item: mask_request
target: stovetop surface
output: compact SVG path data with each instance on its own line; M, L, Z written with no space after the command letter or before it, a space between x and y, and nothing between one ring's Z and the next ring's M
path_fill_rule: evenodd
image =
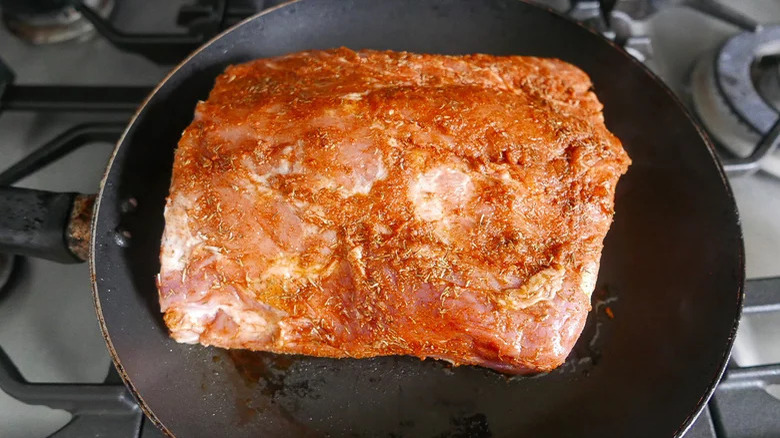
M18 258L12 281L0 294L0 343L28 381L41 382L102 382L106 377L110 362L94 313L87 265L62 265L41 260ZM154 63L138 55L120 51L99 36L83 41L33 47L10 35L5 28L0 27L0 57L16 74L15 84L110 85L154 86L171 67ZM736 28L688 9L673 6L657 14L648 24L654 50L648 64L686 103L690 103L687 81L693 62L700 55L718 47ZM780 276L780 217L780 179L760 173L748 177L731 179L744 227L748 279ZM82 113L62 112L21 112L7 111L0 114L0 171L74 124L99 121L127 121L129 114L121 112ZM18 186L62 191L95 192L113 145L94 141L20 181ZM734 353L735 362L742 367L780 362L780 317L776 312L747 314L743 319ZM70 420L70 415L64 411L24 404L0 391L0 435L10 438L48 436ZM182 1L161 2L136 0L131 2L118 1L112 19L117 27L138 32L168 32L176 30L175 20ZM761 22L780 23L780 2L747 0L738 4L743 12ZM712 437L710 412L706 411L686 437ZM770 412L778 401L767 395L766 403ZM727 418L743 414L733 409ZM146 13L153 7L156 13Z

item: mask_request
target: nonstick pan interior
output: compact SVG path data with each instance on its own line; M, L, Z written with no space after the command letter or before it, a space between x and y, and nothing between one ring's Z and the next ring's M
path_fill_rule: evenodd
M734 200L710 147L671 93L639 63L601 38L557 15L517 1L415 0L380 2L365 0L301 0L249 19L200 50L170 75L139 113L120 142L105 179L94 228L93 274L99 318L120 373L151 416L176 436L551 436L678 436L705 403L726 363L741 306L743 273L742 242ZM606 240L592 314L582 337L565 366L547 375L510 378L475 366L452 368L439 361L392 357L358 360L339 360L239 352L177 344L168 337L159 312L155 287L164 202L170 178L173 152L182 130L190 123L197 100L205 99L217 74L228 64L302 50L339 46L457 54L478 52L556 57L581 67L591 76L599 99L605 104L606 126L622 140L634 164L618 185L615 220ZM123 214L122 201L135 197L139 208ZM118 229L130 231L129 244L114 238Z

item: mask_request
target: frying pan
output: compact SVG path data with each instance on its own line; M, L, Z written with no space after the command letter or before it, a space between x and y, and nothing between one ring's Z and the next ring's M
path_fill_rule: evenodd
M56 195L4 188L1 205L13 220L40 219L23 227L4 218L3 246L16 252L66 259L89 252L97 315L115 366L147 415L165 432L179 437L220 436L653 436L681 436L706 403L727 364L742 305L744 268L741 233L733 196L709 142L672 94L650 71L607 40L552 12L514 0L405 0L380 2L365 0L299 0L258 14L216 37L175 68L140 108L117 145L97 197L91 229L91 249L78 246L79 215L68 207L75 195ZM634 163L617 187L615 220L606 239L592 310L584 333L565 365L551 373L528 377L509 377L478 367L450 367L439 361L399 357L352 360L254 354L177 344L168 337L160 315L155 285L165 197L170 180L174 148L183 129L190 123L197 100L205 99L217 75L229 64L302 50L340 46L450 54L481 53L557 57L586 70L605 109L606 124L623 142ZM70 223L68 239L63 238L62 223ZM66 242L76 251L65 251Z

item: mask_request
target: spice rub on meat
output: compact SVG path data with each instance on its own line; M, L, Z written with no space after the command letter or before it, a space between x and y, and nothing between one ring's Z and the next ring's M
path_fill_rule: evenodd
M340 49L303 52L231 66L218 79L206 102L198 103L192 124L184 132L177 149L165 218L158 282L161 308L172 337L179 342L319 356L360 358L384 355L410 355L484 366L512 374L550 370L563 362L583 328L598 270L602 242L612 220L615 185L630 163L619 141L604 126L600 104L585 73L564 61L529 57L451 56Z

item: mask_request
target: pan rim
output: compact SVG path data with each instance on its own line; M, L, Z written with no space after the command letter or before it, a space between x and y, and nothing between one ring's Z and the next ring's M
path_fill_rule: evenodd
M676 94L651 70L617 44L591 29L550 8L543 7L528 0L520 0L524 5L540 10L592 34L614 49L656 83L672 101L694 128L704 143L717 171L729 202L735 206L734 211L737 228L736 236L739 240L737 283L737 301L733 323L722 352L719 365L706 389L696 404L674 433L674 438L680 438L690 429L694 421L701 413L714 393L728 365L740 320L744 303L745 263L744 237L733 191L710 138ZM124 384L136 400L143 413L167 436L176 437L160 420L148 405L134 385L121 364L104 319L98 287L95 255L97 244L97 224L106 184L116 158L127 136L158 91L168 83L169 79L177 73L195 57L224 36L258 18L305 0L290 0L259 12L239 22L216 35L191 53L167 73L138 107L117 142L106 166L98 191L91 226L89 265L93 300L101 332L114 365Z
M188 63L193 58L226 35L239 27L260 17L303 0L289 0L255 14L241 21L219 33L197 48L166 74L143 101L133 115L115 145L105 169L100 184L92 217L89 262L89 269L91 280L93 301L102 335L106 344L111 360L124 384L136 400L141 410L166 436L175 438L174 434L165 426L151 409L131 381L119 359L106 325L99 296L95 258L97 241L97 227L99 214L107 181L115 160L129 132L134 126L138 118L161 88L166 85L169 79Z

